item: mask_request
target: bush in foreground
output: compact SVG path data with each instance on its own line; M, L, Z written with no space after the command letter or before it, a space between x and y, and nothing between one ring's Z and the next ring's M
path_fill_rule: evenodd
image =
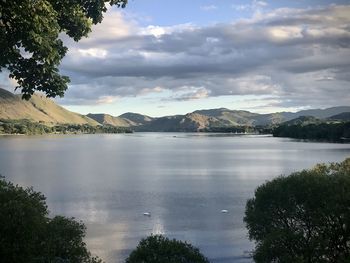
M209 263L208 259L201 254L198 248L193 247L191 244L173 239L173 241L161 235L153 235L141 240L139 244L135 250L131 252L130 256L126 259L126 263Z
M321 164L312 169L294 173L286 177L280 177L268 182L257 188L253 199L248 200L244 220L247 226L250 238L256 241L256 248L253 255L255 262L314 263L332 262L337 263L350 262L350 158L341 163L334 163L329 165Z
M48 217L48 212L44 196L30 188L25 189L4 180L4 178L0 177L0 261L3 263L33 263L50 262L54 263L58 262L81 263L97 263L102 261L97 258L91 256L90 252L87 250L86 245L83 241L86 229L83 223L75 221L73 218L66 218L61 216L57 216L52 219Z

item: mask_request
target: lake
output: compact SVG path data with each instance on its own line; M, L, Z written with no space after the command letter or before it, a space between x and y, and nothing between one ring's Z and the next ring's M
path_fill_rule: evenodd
M313 166L320 162L341 161L350 156L350 144L300 142L289 139L265 136L176 133L135 133L133 134L54 136L0 136L0 173L12 182L25 186L32 186L46 196L51 215L61 214L83 220L87 227L87 243L90 250L108 263L122 262L141 239L152 233L188 241L199 248L213 263L234 262L252 262L248 255L253 245L248 239L243 219L246 200L253 196L255 188L262 183L277 176ZM152 216L143 216L144 212L149 212ZM220 213L225 208L229 213Z

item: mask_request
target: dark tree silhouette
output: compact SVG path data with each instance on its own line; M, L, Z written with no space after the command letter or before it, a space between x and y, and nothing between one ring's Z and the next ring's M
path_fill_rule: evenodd
M41 91L46 93L48 97L63 96L69 81L69 77L60 75L58 67L62 58L66 55L67 49L59 38L59 34L63 32L78 42L82 37L86 37L91 30L92 24L96 24L101 22L103 18L103 13L107 11L106 4L116 5L119 7L125 7L127 0L24 0L17 1L9 0L0 2L0 70L7 69L10 73L10 77L15 79L25 99L29 99L36 90Z
M244 220L247 226L250 238L256 242L256 246L253 259L257 262L288 262L323 263L330 262L335 263L350 262L350 158L341 163L334 163L329 165L321 164L312 169L294 173L286 177L280 177L264 184L255 190L255 197L247 202L246 211Z

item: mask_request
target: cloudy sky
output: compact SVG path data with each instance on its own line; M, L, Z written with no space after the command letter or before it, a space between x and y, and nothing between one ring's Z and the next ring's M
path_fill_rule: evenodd
M178 0L174 1L154 0L130 0L127 8L123 10L112 8L106 13L104 21L95 27L89 37L77 43L65 38L65 43L70 49L60 68L63 74L70 76L71 83L65 97L56 101L72 110L83 113L106 113L117 115L130 111L156 116L186 113L198 109L226 107L232 109L243 109L255 112L294 111L307 108L321 108L339 105L350 105L350 1L302 0L289 1L279 0L256 1L210 0Z

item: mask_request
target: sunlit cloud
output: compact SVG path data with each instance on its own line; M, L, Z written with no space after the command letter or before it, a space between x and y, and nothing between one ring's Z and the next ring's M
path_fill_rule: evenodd
M62 104L94 104L104 102L111 102L110 98L138 97L147 94L168 94L167 101L201 100L212 97L229 96L266 96L270 95L277 96L274 103L296 108L305 105L330 106L350 103L350 99L348 95L350 63L350 6L331 5L327 7L319 7L304 9L283 8L264 11L267 3L260 1L252 1L249 8L259 8L260 13L253 13L250 19L242 19L229 23L212 24L205 26L197 26L190 23L168 26L150 25L143 27L133 20L129 21L118 11L113 9L106 16L107 23L95 28L89 39L84 39L81 43L67 42L70 50L62 64L62 72L72 77L72 83ZM158 99L164 102L164 96Z

